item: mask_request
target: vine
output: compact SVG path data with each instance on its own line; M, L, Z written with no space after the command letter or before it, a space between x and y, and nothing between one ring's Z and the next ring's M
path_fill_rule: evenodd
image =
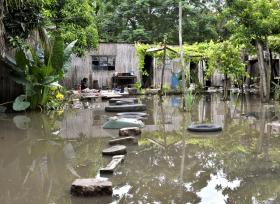
M185 44L183 48L184 50L184 54L186 62L190 59L191 61L196 63L202 59L203 58L207 58L208 56L207 51L209 48L213 43L213 42L207 43L209 42L204 42L202 43L196 43L191 45ZM155 48L159 48L162 46L158 45L152 45L137 43L135 46L139 58L138 65L139 70L142 74L144 71L144 66L145 56L148 55L152 56L158 59L162 59L163 55L163 51L156 52L152 53L147 52L148 49ZM166 54L168 59L174 59L179 57L179 52L180 52L179 47L172 46L168 46L177 52L178 54L177 54L173 52L167 52Z

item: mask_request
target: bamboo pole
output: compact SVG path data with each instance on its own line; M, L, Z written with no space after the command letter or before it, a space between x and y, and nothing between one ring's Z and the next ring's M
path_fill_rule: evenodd
M166 60L166 41L164 38L164 48L163 52L164 50L163 59L162 71L161 78L161 82L160 95L164 94L163 93L163 89L164 77L165 66Z
M180 57L182 72L182 88L183 106L183 111L186 111L186 73L184 57L183 45L182 34L182 3L180 0L179 5L179 39L180 53Z

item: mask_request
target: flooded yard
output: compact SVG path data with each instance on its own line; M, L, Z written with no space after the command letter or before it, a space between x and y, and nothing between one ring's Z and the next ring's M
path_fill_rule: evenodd
M280 127L277 122L280 118L280 106L276 104L270 105L262 105L256 96L243 96L233 95L230 102L222 102L219 94L213 94L193 98L194 102L191 111L184 113L180 112L181 100L180 96L172 96L164 97L163 102L156 96L152 96L140 98L143 103L147 104L149 117L144 121L145 127L137 145L128 146L128 152L124 162L113 175L107 176L113 183L113 197L79 198L70 195L70 186L74 179L80 178L100 177L98 173L100 168L106 166L111 158L102 156L101 151L108 146L108 140L114 137L118 137L118 130L102 130L102 124L114 114L103 112L107 102L95 102L86 105L88 109L43 113L28 113L20 115L0 115L0 204L46 204L130 203L187 203L220 204L226 203L247 204L280 203ZM204 122L213 123L222 125L223 131L216 134L194 134L185 130L189 124Z

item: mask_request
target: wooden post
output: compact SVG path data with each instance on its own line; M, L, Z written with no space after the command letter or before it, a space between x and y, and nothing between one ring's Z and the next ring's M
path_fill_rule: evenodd
M186 72L185 68L184 53L183 47L182 32L182 3L180 0L179 5L179 39L180 53L180 57L182 72L182 88L183 106L183 111L186 111Z
M161 82L160 95L164 94L163 93L163 89L164 75L165 66L166 60L166 41L164 38L164 47L163 52L164 50L163 59L162 71Z

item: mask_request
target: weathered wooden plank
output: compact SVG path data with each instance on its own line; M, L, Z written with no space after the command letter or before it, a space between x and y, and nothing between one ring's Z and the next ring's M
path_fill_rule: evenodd
M114 171L120 163L124 161L124 157L126 156L123 155L116 155L115 157L114 155L111 161L105 168L101 168L100 170L100 174L104 174L113 173Z

